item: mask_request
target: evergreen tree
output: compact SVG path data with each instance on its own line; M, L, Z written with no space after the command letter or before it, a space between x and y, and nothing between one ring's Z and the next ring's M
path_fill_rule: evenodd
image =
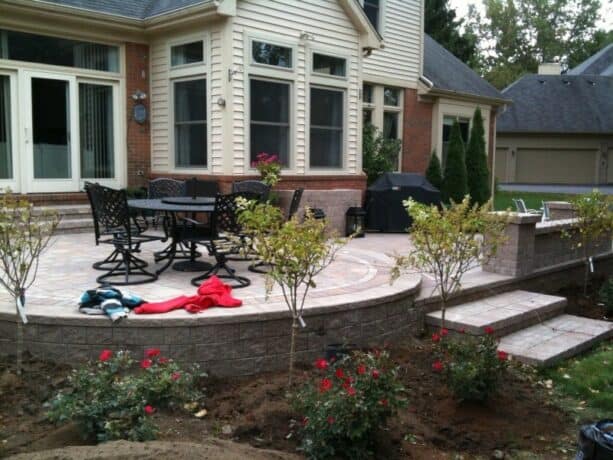
M428 167L426 171L426 179L435 187L440 190L443 182L442 171L440 161L435 151L433 151L430 159Z
M448 202L453 201L459 204L468 192L464 145L459 124L456 120L452 127L444 171L444 178L441 190L443 201Z
M472 202L481 205L487 202L490 198L489 175L485 144L485 134L483 120L480 109L476 108L474 115L468 145L466 151L466 170L471 172L467 177L468 191L471 196Z

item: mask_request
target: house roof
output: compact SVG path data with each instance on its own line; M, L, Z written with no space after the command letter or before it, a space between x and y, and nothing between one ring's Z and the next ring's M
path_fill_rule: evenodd
M123 17L134 19L147 19L162 14L167 13L187 7L199 4L203 4L212 2L212 0L135 0L131 1L125 0L35 0L41 3L48 3L98 12Z
M503 91L504 96L513 100L513 104L497 117L497 132L504 133L602 133L613 134L613 77L582 75L526 75L512 84Z
M574 68L568 71L566 75L596 75L613 77L613 42Z
M423 74L434 86L437 89L462 95L475 96L502 100L506 98L493 86L481 77L468 66L456 57L428 35L424 33L424 65Z

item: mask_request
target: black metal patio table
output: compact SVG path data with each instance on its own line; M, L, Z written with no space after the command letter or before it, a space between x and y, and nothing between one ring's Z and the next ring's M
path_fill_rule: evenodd
M156 271L158 275L171 266L174 260L181 237L177 224L177 214L182 213L191 214L206 213L211 214L214 210L215 197L171 197L173 198L153 199L136 199L128 200L128 206L134 209L164 212L169 216L171 225L171 241L168 248L164 251L168 254L160 260L166 259L166 263L161 268ZM190 260L174 263L173 268L182 271L205 271L213 267L207 262Z

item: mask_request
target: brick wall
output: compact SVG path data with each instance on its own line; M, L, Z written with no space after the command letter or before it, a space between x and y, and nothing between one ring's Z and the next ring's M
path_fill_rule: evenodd
M150 116L149 57L149 45L126 43L126 101L127 111L126 115L127 127L126 131L127 135L127 174L128 186L133 187L145 186L150 172L150 126L149 117L142 125L133 120L132 113L135 102L131 96L138 90L147 94L147 98L141 101L145 106Z
M433 103L419 100L416 90L410 89L405 89L404 111L403 118L403 137L402 160L401 164L402 172L408 172L425 173L428 165L430 156L432 149L431 145L432 119Z

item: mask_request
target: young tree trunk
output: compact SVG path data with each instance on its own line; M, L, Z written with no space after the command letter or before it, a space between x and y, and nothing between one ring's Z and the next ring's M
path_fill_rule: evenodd
M16 347L16 366L17 374L21 376L23 364L23 324L18 311L17 313L17 318L16 316L17 326L17 332L16 336L17 340Z
M445 295L441 295L441 329L445 328L445 324L446 306L446 300Z
M299 326L297 318L294 317L292 320L291 339L289 362L288 389L291 388L293 381L293 376L295 359L295 355L296 337L298 332Z

